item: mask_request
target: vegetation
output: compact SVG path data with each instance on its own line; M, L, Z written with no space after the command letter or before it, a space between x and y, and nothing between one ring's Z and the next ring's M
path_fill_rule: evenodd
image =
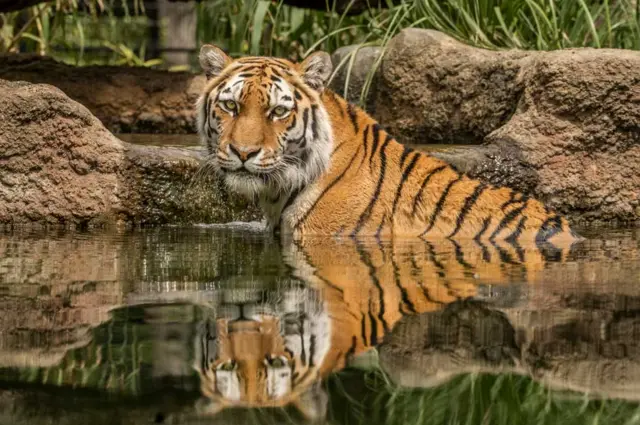
M414 0L390 3L388 8L371 9L354 16L337 13L329 0L326 11L307 10L287 6L280 0L208 0L196 4L197 26L184 31L195 31L198 44L212 42L222 47L235 57L246 55L271 55L299 60L317 48L332 52L342 46L355 44L361 46L383 46L403 28L413 27L435 29L446 33L465 43L489 49L513 48L547 50L583 46L640 49L640 2L633 0ZM139 66L162 66L162 60L149 54L150 20L142 0L56 0L31 7L21 12L0 14L0 52L34 52L77 65L100 64ZM351 67L355 53L355 49L336 68ZM195 51L191 63L174 68L198 70ZM362 91L363 99L371 82L370 77ZM371 78L378 64L371 71Z
M336 423L398 425L402 424L429 425L461 424L472 425L490 424L497 425L526 424L634 424L640 422L640 408L637 403L620 400L606 400L590 399L583 395L575 393L564 394L551 391L529 377L509 374L494 375L488 374L464 374L441 386L430 388L402 389L391 383L382 371L374 369L365 372L361 371L347 370L329 379L333 416Z
M437 29L467 43L488 48L554 49L582 46L640 49L640 3L634 0L418 0L401 2L386 9L371 9L357 16L336 13L329 0L327 12L290 7L279 1L253 0L209 0L197 4L197 27L186 31L196 31L198 42L213 42L222 46L235 56L263 54L297 58L316 48L332 51L341 46L360 43L382 44L403 28L414 27ZM24 11L0 15L2 25L0 40L1 51L16 51L21 45L23 50L58 56L58 50L75 50L77 61L82 63L82 56L88 48L106 47L121 58L131 57L130 50L142 58L149 35L147 28L149 23L142 0L56 0L31 7ZM112 12L117 9L121 12L118 17Z

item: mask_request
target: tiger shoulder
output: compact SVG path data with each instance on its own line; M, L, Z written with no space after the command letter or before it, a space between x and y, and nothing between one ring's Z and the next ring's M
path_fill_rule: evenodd
M200 63L209 81L197 103L199 134L207 150L204 167L215 171L230 190L257 200L265 216L269 229L293 236L311 235L364 236L408 236L433 239L507 240L516 243L531 241L539 243L572 242L581 239L571 229L567 220L537 200L505 187L498 187L470 178L443 161L399 143L368 114L325 87L332 71L330 56L324 52L316 52L299 63L273 57L246 57L233 60L217 47L205 44L200 50Z

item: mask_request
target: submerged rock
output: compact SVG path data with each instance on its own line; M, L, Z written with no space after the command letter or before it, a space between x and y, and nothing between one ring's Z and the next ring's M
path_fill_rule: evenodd
M248 219L254 217L253 211L243 202L227 195L217 181L211 178L193 178L200 168L198 151L137 146L124 143L111 134L85 107L70 99L60 90L52 86L0 80L0 98L6 99L0 114L0 223L14 225L33 223L81 226L109 223L149 224L197 222L206 223Z

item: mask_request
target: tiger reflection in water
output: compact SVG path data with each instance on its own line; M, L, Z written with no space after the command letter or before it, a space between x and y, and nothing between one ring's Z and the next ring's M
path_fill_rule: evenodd
M326 376L345 367L351 357L375 347L404 315L438 310L455 301L481 295L481 291L496 284L503 287L516 283L532 282L548 260L562 261L568 252L551 247L526 249L508 242L487 244L475 241L465 244L446 240L437 245L418 240L397 241L386 244L376 240L365 241L304 238L304 241L282 241L282 255L293 277L282 289L252 293L239 289L220 305L213 320L209 322L200 341L202 355L196 364L201 378L201 390L208 401L201 405L202 411L213 414L227 407L271 407L296 406L307 419L320 419L325 415L327 398L319 382Z

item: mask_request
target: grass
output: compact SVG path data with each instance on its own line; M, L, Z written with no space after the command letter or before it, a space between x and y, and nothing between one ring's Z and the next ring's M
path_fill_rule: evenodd
M444 32L465 43L488 49L512 49L549 50L577 47L640 49L640 3L636 0L412 0L391 4L388 8L370 9L356 16L336 12L331 0L327 0L327 11L320 11L294 8L283 4L282 0L208 0L196 4L197 27L186 31L195 31L198 45L205 43L216 43L234 57L249 55L270 55L300 60L312 51L320 49L331 52L345 45L382 46L381 55L370 70L361 93L362 104L368 92L388 41L402 29L412 27L432 29ZM0 15L0 51L16 51L19 46L24 50L51 55L58 59L78 65L97 63L137 66L162 66L162 61L146 54L149 22L141 1L135 0L133 9L127 9L127 0L57 0L30 8L23 12ZM335 68L344 69L349 77L354 62L355 50ZM125 17L115 17L112 12L117 5L125 10ZM197 61L194 54L189 68L198 72ZM92 52L102 47L101 56Z
M427 425L460 425L565 424L570 425L623 424L627 425L640 423L640 407L637 403L620 400L607 400L589 399L578 393L563 394L553 392L526 376L512 375L468 374L462 375L439 387L409 389L399 388L389 381L382 371L374 369L366 372L346 370L328 380L334 423L399 425L404 424Z

